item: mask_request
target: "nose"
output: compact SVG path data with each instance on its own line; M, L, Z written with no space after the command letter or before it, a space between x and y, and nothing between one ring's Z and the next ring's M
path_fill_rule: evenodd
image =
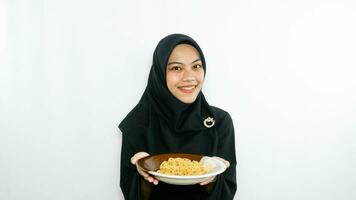
M195 75L193 70L187 69L189 70L185 70L184 73L184 75L182 80L186 82L196 81L195 80Z

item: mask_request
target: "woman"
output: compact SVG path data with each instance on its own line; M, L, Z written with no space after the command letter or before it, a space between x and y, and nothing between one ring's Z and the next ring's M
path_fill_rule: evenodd
M197 199L228 200L233 199L236 189L236 163L233 122L230 116L227 112L208 104L201 90L203 84L206 71L205 59L202 51L196 42L188 36L180 34L173 34L161 39L154 52L152 65L146 89L140 101L119 125L123 135L121 157L121 178L120 183L125 199L131 200L142 199L152 199L156 200L163 199ZM228 168L224 173L195 185L181 186L166 184L157 180L141 170L137 169L135 165L138 159L150 155L160 154L162 153L187 153L214 156L224 161Z

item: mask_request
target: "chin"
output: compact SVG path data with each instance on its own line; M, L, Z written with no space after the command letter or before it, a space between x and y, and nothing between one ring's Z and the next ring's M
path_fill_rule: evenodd
M196 97L194 98L183 98L179 99L180 101L184 103L189 104L193 103L196 99Z

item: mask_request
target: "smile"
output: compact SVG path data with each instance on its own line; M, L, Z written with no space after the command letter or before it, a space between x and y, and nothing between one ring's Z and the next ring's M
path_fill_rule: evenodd
M196 86L182 86L177 88L184 93L193 93L195 90Z

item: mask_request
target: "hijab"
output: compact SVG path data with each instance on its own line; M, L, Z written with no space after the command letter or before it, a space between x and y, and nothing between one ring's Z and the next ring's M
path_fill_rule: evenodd
M149 104L153 111L158 115L156 120L166 124L173 131L177 133L181 133L204 130L208 128L204 124L204 120L208 117L213 117L210 108L201 90L199 93L195 101L191 104L183 103L172 94L167 87L166 74L166 69L169 57L175 47L180 44L188 44L194 47L199 53L205 76L206 70L206 65L204 55L198 44L189 36L182 34L172 34L167 36L160 41L155 49L153 56L153 61L149 75L147 86L139 104ZM136 126L138 124L133 124L129 119L125 118L121 123L119 127L124 131L132 126Z

